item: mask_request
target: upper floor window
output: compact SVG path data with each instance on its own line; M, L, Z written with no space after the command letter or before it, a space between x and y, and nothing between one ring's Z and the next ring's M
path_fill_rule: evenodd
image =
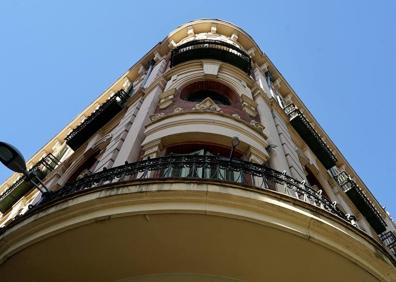
M211 98L216 104L221 105L231 105L231 104L228 98L214 91L208 90L197 90L199 91L188 94L186 98L188 101L195 102L200 102L207 98Z
M181 94L181 98L186 101L195 102L199 103L208 98L212 99L215 103L221 106L229 106L234 104L237 100L236 96L231 89L224 85L220 83L213 81L200 81L191 84L187 86L182 90Z
M91 169L93 168L97 161L99 153L99 151L90 156L82 162L69 178L67 181L67 184L69 184L92 173Z

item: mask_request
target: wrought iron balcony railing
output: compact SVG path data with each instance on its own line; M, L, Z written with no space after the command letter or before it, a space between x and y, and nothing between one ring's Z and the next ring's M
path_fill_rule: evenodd
M396 257L396 235L391 231L387 231L389 232L385 232L379 236L385 246L389 249L392 255Z
M19 222L30 215L45 208L45 207L65 200L72 196L89 191L93 191L107 184L123 181L167 180L198 181L210 181L231 183L251 189L264 190L276 190L281 193L322 209L342 219L354 224L355 220L354 216L345 214L337 207L337 203L329 201L326 197L322 196L322 191L314 189L304 183L282 173L264 166L244 161L234 160L213 156L185 155L171 155L169 156L145 160L108 169L86 176L65 187L42 198L40 202L30 208L25 214L20 216L5 227L12 226Z
M328 146L312 126L300 110L293 104L290 104L283 109L288 116L291 124L306 143L312 151L318 158L322 163L326 169L329 169L335 165L337 161L337 159Z
M214 40L202 39L204 40L194 40L181 45L176 48L172 51L171 60L171 67L187 61L199 59L214 59L222 61L233 65L245 72L249 75L251 71L251 60L248 54L243 51L237 47L231 44L222 41Z
M3 213L7 212L12 206L14 204L21 198L34 188L34 186L31 182L26 179L26 176L21 176L18 180L11 185L5 192L0 195L0 211ZM59 159L50 153L44 157L39 161L29 170L29 175L33 174L41 180L43 180L48 173L56 168L60 163Z
M380 214L374 206L358 186L354 180L344 171L339 173L339 174L335 176L335 179L340 186L356 206L376 232L379 234L383 233L386 229L386 224Z
M125 102L126 102L129 97L128 93L121 89L110 98L95 111L85 120L72 131L65 139L67 144L74 150L78 149L82 144L86 141L98 130L114 117L117 113L121 111Z

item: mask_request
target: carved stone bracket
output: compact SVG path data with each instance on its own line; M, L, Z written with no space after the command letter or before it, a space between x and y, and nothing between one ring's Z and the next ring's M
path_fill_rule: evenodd
M253 99L250 98L245 95L243 95L241 96L242 102L242 107L245 112L251 116L254 117L257 115L256 106L256 104Z
M254 120L251 120L250 123L251 126L261 133L263 133L264 130L264 126L260 123Z
M176 94L176 89L174 88L168 90L163 92L160 96L159 108L161 109L165 109L166 108L173 103L173 100Z

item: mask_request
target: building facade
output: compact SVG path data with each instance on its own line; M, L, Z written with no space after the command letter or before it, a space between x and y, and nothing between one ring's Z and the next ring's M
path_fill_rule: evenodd
M352 281L396 281L396 230L394 222L373 196L277 69L247 33L235 25L219 20L197 20L178 27L143 57L53 139L48 142L28 163L32 179L40 179L51 192L42 194L26 177L15 174L2 185L0 191L0 276L2 281Z

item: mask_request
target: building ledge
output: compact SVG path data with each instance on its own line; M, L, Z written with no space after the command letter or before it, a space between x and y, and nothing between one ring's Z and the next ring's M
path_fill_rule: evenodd
M288 245L289 240L295 242L290 246L301 246L308 258L317 258L319 249L321 254L319 264L330 257L331 264L347 265L348 273L355 275L359 273L385 281L394 279L395 273L391 258L382 246L365 234L344 221L332 216L321 209L271 190L258 190L229 183L221 183L214 181L184 181L173 179L162 181L148 179L114 183L92 189L82 190L61 202L52 203L26 220L17 225L1 236L3 243L0 247L0 263L3 269L8 268L23 258L25 250L41 256L44 247L50 257L59 248L75 249L85 245L78 241L83 238L91 238L99 248L90 248L89 258L100 256L101 250L109 248L109 242L96 241L103 235L110 234L121 236L120 240L131 238L136 245L149 244L153 249L152 255L167 255L157 243L166 242L173 246L181 242L173 235L168 238L166 230L182 234L189 243L183 241L183 249L188 250L191 255L196 254L190 248L195 245L208 244L212 236L204 236L199 218L208 224L216 218L216 226L231 227L231 220L244 224L245 228L230 230L222 229L221 238L212 248L230 238L239 230L243 230L244 236L238 235L239 245L244 251L245 243L253 240L256 247L268 251L258 252L273 258L276 253L282 252L282 257L289 252L302 254ZM166 225L179 217L185 218L185 223L171 227ZM185 230L190 230L204 240L199 243L189 235L185 234ZM140 241L154 234L161 234L161 240ZM69 257L60 256L57 264L64 260L71 262ZM258 267L255 271L244 269L244 273L258 273ZM141 238L134 237L141 230L145 235ZM48 243L58 245L55 249L46 247ZM156 224L160 224L162 229L151 230ZM145 224L144 226L136 225L136 220ZM314 281L310 277L318 278L311 275L305 281ZM111 244L112 248L119 241L115 240ZM217 228L208 228L214 232L218 232ZM276 247L269 254L270 246ZM133 256L138 255L134 252L127 252ZM217 257L208 255L208 260ZM77 261L85 264L85 259ZM256 236L262 232L267 235ZM303 260L300 267L308 261ZM346 274L338 271L336 275ZM254 254L249 250L246 255ZM130 246L125 240L124 246ZM301 263L296 260L293 265ZM93 236L84 232L92 232ZM116 239L107 235L104 237ZM248 225L254 228L253 232Z

